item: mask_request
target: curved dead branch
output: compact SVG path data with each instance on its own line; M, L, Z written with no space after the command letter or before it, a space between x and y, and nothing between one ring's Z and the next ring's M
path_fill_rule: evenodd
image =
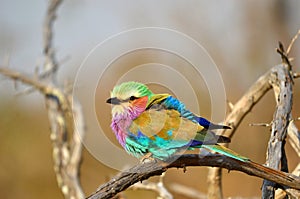
M300 190L300 178L297 177L291 174L285 174L289 176L290 180L285 180L287 179L277 175L270 173L265 172L260 168L256 167L246 162L241 162L237 160L227 157L219 155L210 155L203 158L198 155L194 154L187 154L189 155L175 156L171 159L167 160L166 162L156 161L155 160L148 163L139 164L119 174L103 185L99 187L97 191L87 198L90 199L103 199L110 198L137 182L145 180L152 176L160 175L167 170L171 168L185 168L189 166L208 166L225 168L229 170L229 171L234 170L240 171L251 175L277 182L277 183L291 187Z

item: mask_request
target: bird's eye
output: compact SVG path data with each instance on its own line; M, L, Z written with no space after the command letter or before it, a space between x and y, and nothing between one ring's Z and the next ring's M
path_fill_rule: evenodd
M137 97L133 96L132 96L128 99L131 101L132 101L136 99L139 99Z

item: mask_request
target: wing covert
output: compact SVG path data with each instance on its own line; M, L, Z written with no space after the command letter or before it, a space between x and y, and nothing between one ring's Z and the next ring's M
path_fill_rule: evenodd
M167 140L178 140L188 142L194 139L197 133L203 130L205 128L198 124L183 117L182 118L180 114L177 110L171 109L149 109L144 111L140 116L133 121L128 131L136 135L140 133L148 137L152 140L154 140L158 137Z

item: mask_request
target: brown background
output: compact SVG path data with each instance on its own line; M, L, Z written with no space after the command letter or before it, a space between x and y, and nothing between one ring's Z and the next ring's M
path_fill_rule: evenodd
M95 45L111 35L130 28L149 26L159 26L178 30L192 37L204 46L216 63L222 75L228 100L234 103L258 77L274 65L280 62L279 56L274 52L278 39L287 44L300 27L299 14L298 9L300 5L298 1L245 1L241 2L236 0L224 2L214 1L207 2L201 1L158 1L146 2L134 1L130 3L123 1L98 2L66 1L59 10L58 20L55 29L55 44L60 60L68 60L63 62L58 77L62 85L65 80L74 81L76 72L83 59ZM57 186L53 169L51 145L49 137L49 125L42 97L37 93L26 95L17 96L16 92L22 91L25 87L18 84L16 91L13 83L0 76L0 188L1 198L63 198ZM35 66L41 65L42 52L41 27L46 7L46 2L22 1L6 1L1 2L0 15L0 61L5 63L9 54L11 67L29 74L33 73ZM249 123L271 122L275 105L273 93L270 92L257 104L241 125L233 139L230 148L260 163L264 163L266 148L270 130L264 127L250 127ZM114 137L109 129L110 117L110 107L104 102L121 73L119 67L126 71L139 62L146 62L155 52L142 51L125 58L112 66L111 73L107 72L105 88L97 90L95 107L99 120L110 140L116 143ZM84 149L81 173L82 185L87 195L118 172L104 165ZM260 195L261 180L242 173L224 171L223 187L225 196L244 196L251 197ZM186 185L205 193L207 188L206 183L207 168L188 168L186 173L175 169L168 171L165 180L167 186L177 183ZM197 93L202 115L210 118L210 103L206 87L202 84L204 80L189 78L193 85L200 84ZM299 117L299 81L295 80L293 113L294 117ZM300 160L288 143L287 150L290 169L294 168ZM155 194L148 191L127 191L126 196L130 198L150 197L154 198ZM294 71L299 71L299 41L297 41L292 52L295 67ZM170 92L165 88L153 85L150 87L158 92ZM179 64L174 62L170 59L170 65ZM176 194L174 198L183 198ZM300 123L296 122L296 126L300 127ZM187 73L192 77L192 71Z

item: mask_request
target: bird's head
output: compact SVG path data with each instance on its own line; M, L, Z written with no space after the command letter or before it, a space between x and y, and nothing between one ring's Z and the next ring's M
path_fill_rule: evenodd
M146 85L143 84L138 82L134 82L130 81L132 82L126 82L119 85L115 86L111 93L111 98L110 98L105 102L112 104L112 114L113 116L121 114L128 114L130 113L135 114L139 114L143 111L144 111L147 105L149 99L153 94Z

